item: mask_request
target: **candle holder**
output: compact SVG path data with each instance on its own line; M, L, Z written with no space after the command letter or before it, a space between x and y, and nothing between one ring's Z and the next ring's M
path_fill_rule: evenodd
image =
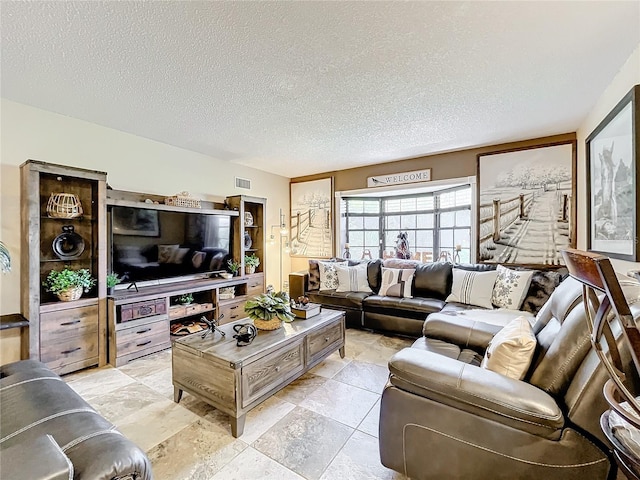
M349 246L349 244L345 244L345 249L343 254L343 258L346 259L350 259L351 257Z

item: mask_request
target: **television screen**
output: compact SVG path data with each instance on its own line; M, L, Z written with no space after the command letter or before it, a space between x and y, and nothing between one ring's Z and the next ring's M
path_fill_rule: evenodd
M205 274L215 271L225 270L230 255L231 233L231 221L230 216L155 210L129 207L113 206L111 213L112 239L112 270L120 276L125 282L157 280L197 274Z

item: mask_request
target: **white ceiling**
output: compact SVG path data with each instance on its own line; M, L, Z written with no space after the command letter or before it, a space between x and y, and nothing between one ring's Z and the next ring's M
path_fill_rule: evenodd
M640 40L640 2L253 2L1 1L2 71L1 95L5 98L289 177L389 161L433 153L575 131Z

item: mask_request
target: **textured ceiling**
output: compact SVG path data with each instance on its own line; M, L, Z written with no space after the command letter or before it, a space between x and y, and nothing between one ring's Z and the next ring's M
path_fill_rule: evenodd
M291 177L483 145L574 131L640 41L640 2L180 2L72 1L30 2L1 1L2 97L245 165Z

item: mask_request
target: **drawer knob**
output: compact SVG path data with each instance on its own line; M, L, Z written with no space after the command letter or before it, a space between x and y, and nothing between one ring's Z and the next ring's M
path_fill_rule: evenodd
M329 341L329 337L324 337L325 342L328 342Z
M141 334L147 332L151 330L151 328L145 328L147 329L143 329L136 332L136 334Z
M80 320L73 320L75 321L66 322L59 324L62 326L67 326L75 324L80 323Z
M136 346L140 347L141 346L147 345L147 344L151 343L151 340L146 341L141 343L136 344Z
M280 370L280 366L276 366L275 369L276 372L279 372Z
M81 350L81 347L77 347L69 350L63 351L60 353L64 355L68 354L73 353L73 352Z
M229 308L232 310L238 308L237 304L236 306L233 306Z

